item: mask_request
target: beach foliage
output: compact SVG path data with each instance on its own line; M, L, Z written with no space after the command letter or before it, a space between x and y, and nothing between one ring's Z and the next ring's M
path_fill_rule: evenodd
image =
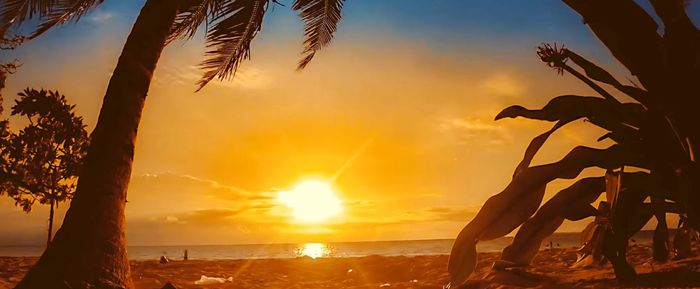
M6 80L8 75L15 73L17 69L21 64L18 59L14 59L6 62L0 62L0 92L1 92L3 88L4 90ZM0 39L0 51L5 50L12 50L16 48L24 42L25 37L20 35L16 35L8 38L2 37ZM0 103L2 100L2 94L0 93ZM2 112L2 107L0 107L0 112Z
M60 203L71 199L75 189L80 167L88 145L88 136L82 118L74 113L75 106L68 103L65 96L56 91L25 89L12 107L11 114L22 118L28 124L17 132L10 131L8 120L3 121L0 139L0 195L6 195L12 198L17 206L29 214L36 203L50 206L48 237L47 242L50 242L52 233L55 207Z
M461 285L473 272L476 262L476 242L505 236L520 226L510 246L506 247L494 269L527 266L541 246L541 242L555 231L564 220L577 220L595 216L598 222L586 231L597 245L600 253L591 248L583 254L602 255L611 262L619 280L632 281L637 275L625 258L629 238L654 217L658 221L653 234L653 259L658 262L667 261L671 252L666 213L681 214L683 230L700 229L700 172L695 156L700 144L697 99L700 94L700 32L687 16L683 0L650 0L663 25L662 31L652 17L634 1L564 0L566 4L583 16L585 22L608 49L640 83L622 83L605 69L562 45L542 44L537 51L538 57L559 74L570 74L590 87L596 95L565 95L556 97L540 109L528 109L521 106L511 106L499 113L495 118L525 118L553 122L552 128L532 140L507 187L501 192L489 198L475 217L459 234L451 253L448 267L453 285ZM578 146L557 162L531 167L531 161L550 136L561 127L580 119L607 131L598 141L607 140L613 144L603 149ZM585 168L603 168L605 173L601 176L581 179L540 206L548 183L557 179L576 179ZM604 193L608 209L597 209L590 205ZM678 243L687 243L681 235Z

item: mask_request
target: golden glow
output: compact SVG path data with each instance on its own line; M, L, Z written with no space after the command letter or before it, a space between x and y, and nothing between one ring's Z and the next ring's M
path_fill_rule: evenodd
M299 221L313 223L323 221L340 213L343 209L341 201L336 195L329 184L327 182L316 180L307 180L298 184L294 189L287 191L280 191L278 197L278 201L291 209L291 215Z
M325 244L321 243L306 243L303 247L298 249L297 254L300 257L308 256L314 259L322 257L326 257L330 256L331 251Z

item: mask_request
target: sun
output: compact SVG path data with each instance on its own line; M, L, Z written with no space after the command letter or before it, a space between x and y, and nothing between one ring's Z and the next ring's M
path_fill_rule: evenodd
M279 202L291 209L292 216L298 221L310 223L317 223L339 214L343 209L342 202L337 196L328 182L317 180L305 180L296 185L292 190L280 191L277 198Z

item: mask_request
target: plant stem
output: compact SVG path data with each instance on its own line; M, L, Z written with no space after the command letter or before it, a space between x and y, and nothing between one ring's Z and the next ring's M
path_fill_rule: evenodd
M560 66L565 70L585 83L592 88L597 92L604 98L617 104L622 104L613 96L601 87L585 76L567 64L564 63Z

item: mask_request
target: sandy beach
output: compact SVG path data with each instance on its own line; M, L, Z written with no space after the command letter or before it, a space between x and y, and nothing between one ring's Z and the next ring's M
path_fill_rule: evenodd
M318 258L235 260L206 260L172 261L167 264L159 264L157 260L149 261L132 261L132 275L137 289L159 289L169 281L178 288L336 288L440 288L450 280L446 271L447 256L438 256L374 256L351 258ZM480 262L469 288L603 288L620 287L609 265L592 269L574 269L568 268L576 259L575 249L571 248L541 251L528 269L489 275L491 263L498 257L498 253L479 253ZM700 256L680 261L672 261L662 264L649 263L651 251L647 246L630 246L628 258L640 275L640 283L631 287L647 288L700 287ZM36 257L0 257L0 289L11 289L35 261ZM200 279L201 275L232 278L232 282L212 285L195 285L195 281Z

